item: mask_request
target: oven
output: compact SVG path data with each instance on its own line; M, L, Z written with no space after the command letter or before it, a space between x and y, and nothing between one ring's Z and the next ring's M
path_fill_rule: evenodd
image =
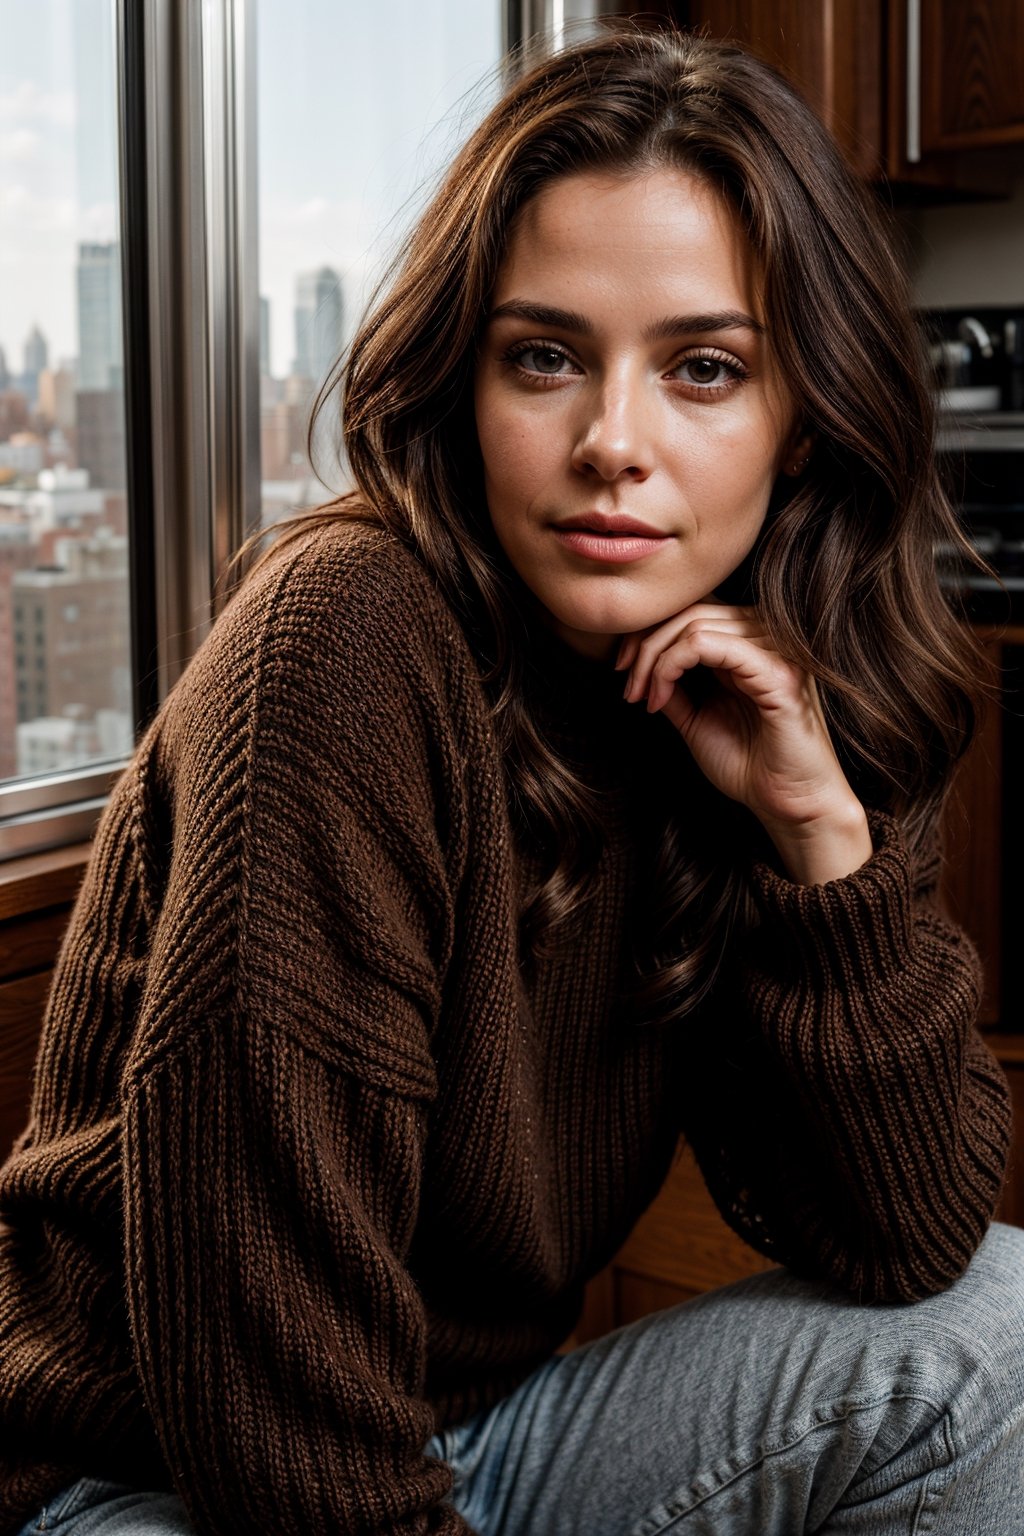
M987 306L920 312L919 318L929 349L938 414L937 454L941 477L970 542L991 568L992 575L978 572L949 548L937 551L942 579L952 592L960 592L969 617L980 623L1019 623L1024 617L1024 309Z
M942 481L959 515L968 540L989 566L992 574L980 573L946 547L938 551L942 580L952 590L960 593L968 616L977 623L1018 624L1024 621L1024 412L984 412L941 417L936 444Z

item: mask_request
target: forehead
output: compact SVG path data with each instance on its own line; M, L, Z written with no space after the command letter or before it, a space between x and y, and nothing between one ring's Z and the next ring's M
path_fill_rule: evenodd
M494 292L496 303L524 293L540 284L553 302L556 290L593 289L595 298L613 289L659 302L698 302L701 308L742 308L760 318L758 265L742 225L728 202L702 178L681 169L662 168L636 173L581 172L549 183L521 210L513 226Z

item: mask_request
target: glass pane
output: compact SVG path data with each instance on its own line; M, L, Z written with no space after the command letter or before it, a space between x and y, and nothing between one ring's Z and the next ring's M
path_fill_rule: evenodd
M113 0L0 0L0 621L0 781L122 758L133 746L129 645L128 564Z
M344 487L346 474L330 447L337 434L338 407L333 396L333 432L318 441L315 462L326 484L312 474L305 437L313 397L354 332L374 282L429 191L434 177L490 105L497 90L501 40L501 0L451 0L424 6L421 0L397 0L388 6L338 5L335 0L258 0L258 143L260 224L262 505L265 524L298 506L311 505Z

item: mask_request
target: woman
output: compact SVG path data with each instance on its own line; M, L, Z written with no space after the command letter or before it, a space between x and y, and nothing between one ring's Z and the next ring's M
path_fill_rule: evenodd
M247 580L151 728L106 815L55 980L37 1071L32 1121L2 1175L1 1530L87 1532L862 1532L1024 1531L1021 1233L990 1224L1009 1141L1006 1083L975 1030L977 961L936 905L935 816L972 724L963 645L936 588L930 549L955 528L932 473L928 400L902 282L870 206L813 118L775 74L742 53L694 38L621 32L547 60L500 102L458 158L353 348L346 377L346 441L359 492L289 528ZM642 1321L562 1357L587 1280L609 1260L663 1180L683 1132L726 1219L785 1268Z

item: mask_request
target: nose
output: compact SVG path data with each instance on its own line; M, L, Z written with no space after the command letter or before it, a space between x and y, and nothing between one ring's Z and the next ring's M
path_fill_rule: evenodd
M648 404L638 383L620 379L596 391L581 402L582 412L572 452L572 466L577 472L611 482L624 478L638 481L648 478L653 468L653 444Z

